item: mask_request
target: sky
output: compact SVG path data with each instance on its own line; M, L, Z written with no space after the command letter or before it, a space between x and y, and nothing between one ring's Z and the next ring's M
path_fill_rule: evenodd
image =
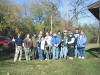
M90 17L85 17L79 16L82 18L79 18L79 23L82 24L94 24L95 22L96 21L97 21L95 17L87 10L86 11L87 15L92 16ZM59 7L59 11L60 11L62 17L65 19L66 9L66 0L63 0ZM24 3L24 1L27 3L30 1L32 1L32 0L13 0L13 2L20 4L18 5L23 5ZM87 5L89 5L98 1L99 0L90 0L90 3ZM72 6L69 6L69 10L71 7ZM70 0L70 1L71 1L72 0Z

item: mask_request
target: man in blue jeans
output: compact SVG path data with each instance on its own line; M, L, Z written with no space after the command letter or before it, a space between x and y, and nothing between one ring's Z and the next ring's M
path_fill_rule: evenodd
M60 54L60 58L63 58L63 55L65 59L67 56L68 51L67 46L68 39L67 34L67 30L64 30L64 35L62 36L61 43L61 49Z
M77 39L79 35L79 29L75 29L74 38L75 36L75 57L78 57L79 55L79 51L77 49Z
M61 38L57 37L56 33L54 33L52 38L51 41L52 46L53 50L53 57L54 61L56 59L58 59L58 46L60 43L60 39Z
M40 47L41 45L41 39L42 35L40 34L39 33L37 40L37 44L38 54L39 60L41 60L42 62L43 58L43 52Z
M85 50L87 39L86 35L85 34L82 30L80 33L80 35L77 40L77 45L79 52L79 59L84 59L85 57Z

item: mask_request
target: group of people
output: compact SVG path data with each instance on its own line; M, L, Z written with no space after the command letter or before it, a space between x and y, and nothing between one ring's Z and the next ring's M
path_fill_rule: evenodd
M79 33L79 29L75 29L75 32L73 32L70 30L64 30L62 34L59 30L56 34L54 31L53 35L50 31L50 33L48 32L43 33L41 30L40 33L37 35L35 32L31 38L30 39L30 34L27 34L24 40L22 40L20 36L22 35L18 34L18 36L16 40L15 39L15 44L16 48L15 53L14 62L16 62L18 58L19 55L19 61L21 61L22 55L22 48L25 52L25 57L27 61L31 60L30 55L31 52L32 56L33 61L34 59L38 59L42 61L43 60L49 60L51 59L56 60L60 58L65 58L65 59L67 58L72 59L78 57L80 59L84 59L85 57L85 50L87 38L84 32L84 31L81 30Z

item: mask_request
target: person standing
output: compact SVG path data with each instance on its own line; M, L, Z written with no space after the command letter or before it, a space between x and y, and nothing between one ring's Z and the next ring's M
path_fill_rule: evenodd
M61 45L60 58L63 58L63 55L65 59L67 56L68 51L67 46L68 39L67 34L67 29L66 31L65 29L64 34L62 37Z
M74 38L75 36L75 50L74 54L75 52L75 57L78 57L79 55L79 51L77 49L77 37L78 39L80 32L79 34L79 29L75 29Z
M44 51L46 54L46 59L44 60L49 60L49 53L47 49L48 45L47 46L47 41L46 41L44 36L42 36L41 39L41 43L40 48L42 52L42 61L44 59L43 55Z
M37 57L37 37L35 32L32 37L32 43L33 47L32 52L32 59L36 59Z
M30 38L30 35L28 33L26 37L24 40L24 47L26 60L29 61L30 59L30 54L31 50L32 42Z
M41 47L41 40L42 36L43 35L39 34L37 40L37 44L38 54L39 60L41 60L42 62L43 58L43 53L40 47Z
M70 32L68 38L68 45L69 55L69 59L73 59L74 55L74 51L75 43L75 37L74 37L72 32Z
M54 61L56 59L58 59L58 46L60 43L60 39L61 38L57 37L56 33L54 33L52 38L51 41L52 46L53 50L53 57Z
M60 57L61 46L61 42L62 34L60 30L58 30L57 35L58 38L60 38L60 44L58 46L58 54L59 56L57 57Z
M79 59L84 59L85 57L85 50L87 39L86 35L85 35L84 31L81 30L80 35L77 39L77 45L79 52Z
M50 54L52 45L51 44L51 39L52 37L48 34L50 33L46 32L46 36L45 39L46 43L45 44L47 53L49 54L47 55L50 55L50 57L47 57L49 58L45 60L49 60L49 59L51 56L51 54Z
M18 54L19 56L19 61L21 61L22 55L22 39L19 37L21 36L18 32L18 35L16 36L18 36L16 40L15 41L15 46L16 48L15 53L14 62L16 62L18 58Z

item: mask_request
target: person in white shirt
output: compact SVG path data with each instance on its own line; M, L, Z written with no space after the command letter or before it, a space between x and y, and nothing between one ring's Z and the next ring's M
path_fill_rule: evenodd
M42 57L43 55L44 51L46 54L46 59L44 60L49 60L49 51L47 49L48 45L47 41L43 35L41 38L41 41L40 48L42 52ZM45 59L44 58L44 57L41 58Z
M52 35L51 37L47 31L46 33L46 37L45 38L47 46L46 44L46 50L48 54L48 55L47 58L49 59L50 58L51 58L51 51L52 44L51 43ZM48 56L50 56L49 58ZM47 60L47 59L46 59L46 60Z

